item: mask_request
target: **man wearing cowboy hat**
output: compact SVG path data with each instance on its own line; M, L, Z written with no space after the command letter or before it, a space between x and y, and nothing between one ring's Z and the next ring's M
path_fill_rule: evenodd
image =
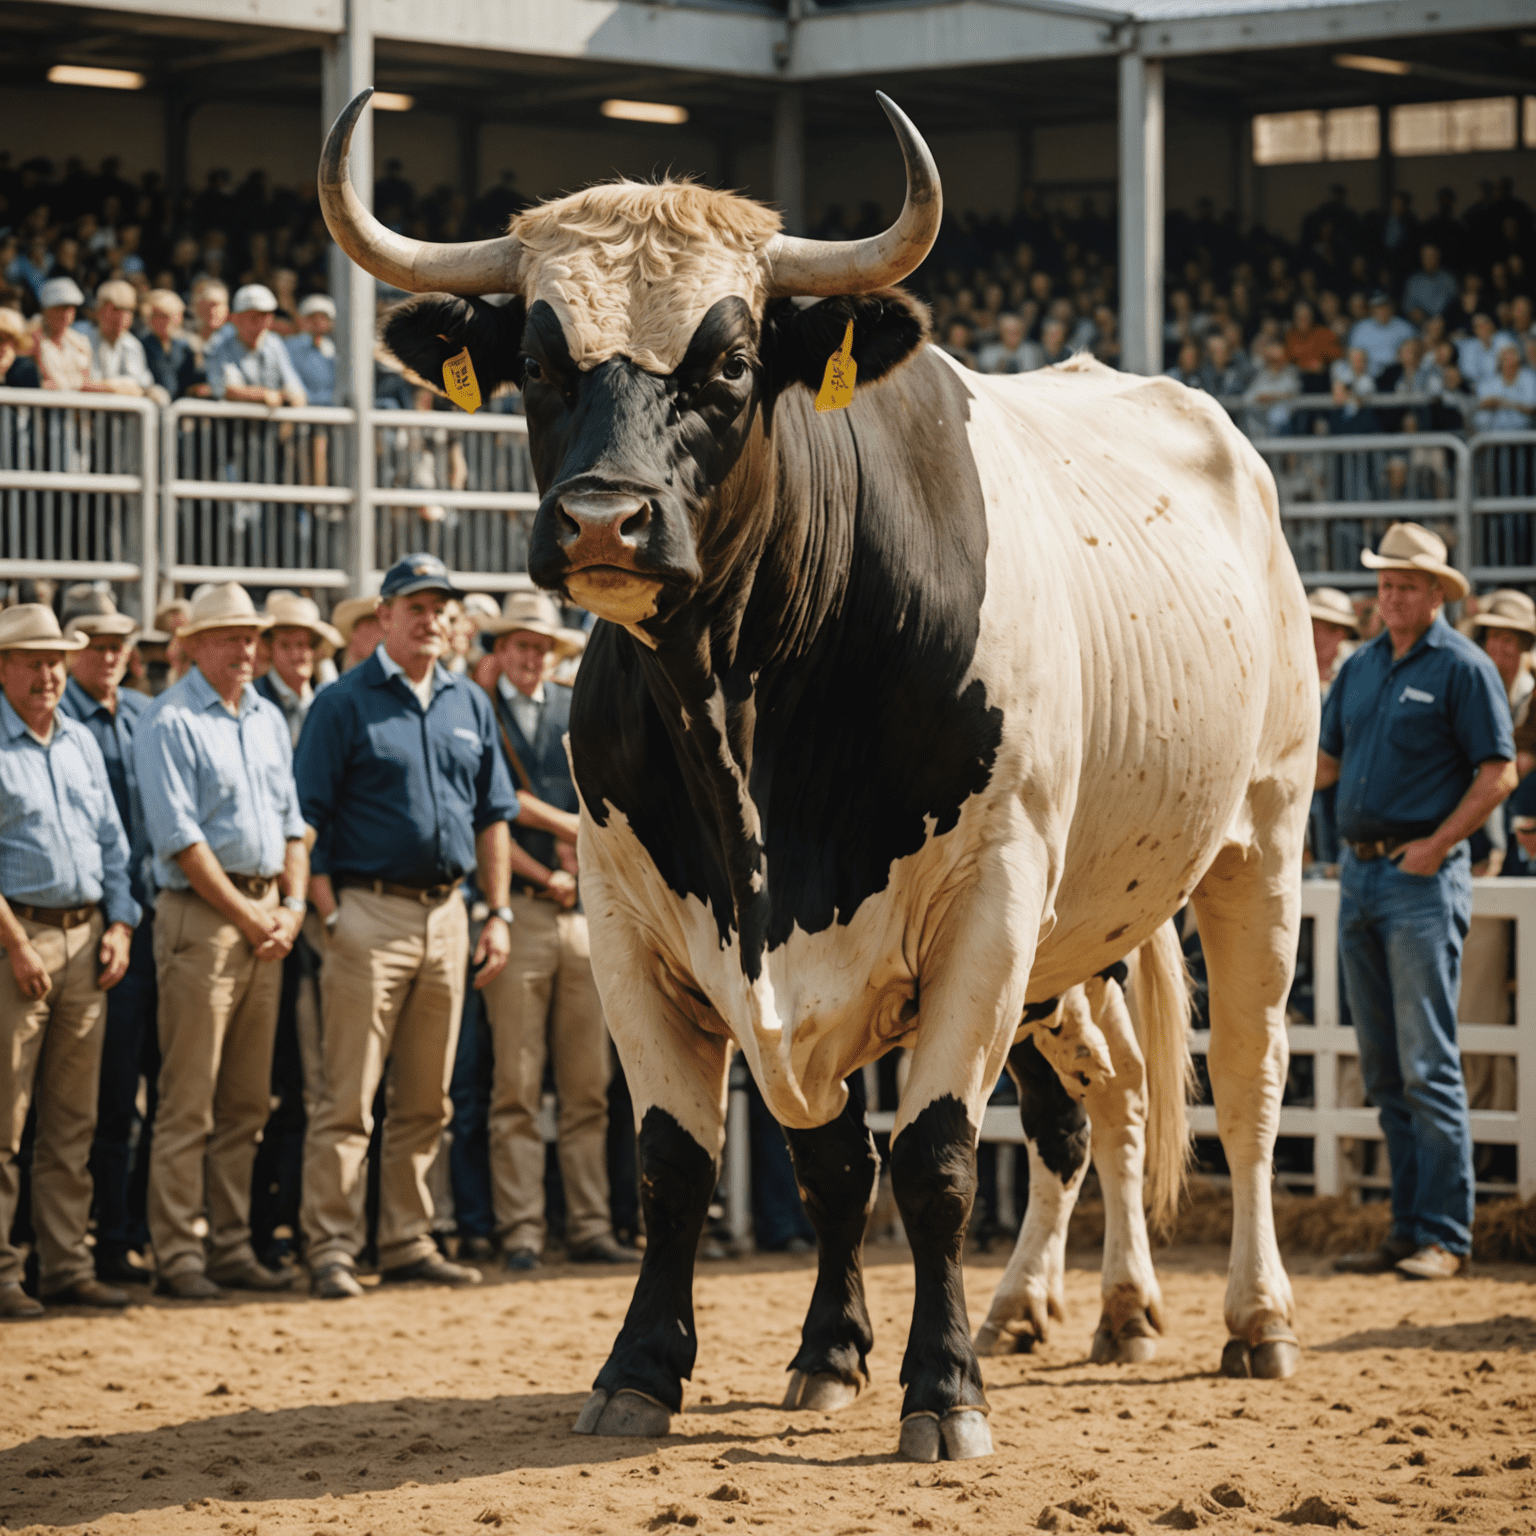
M1463 944L1471 917L1469 838L1515 786L1514 745L1505 689L1489 656L1444 622L1442 602L1465 598L1469 583L1448 562L1444 541L1420 525L1399 522L1383 535L1379 553L1362 551L1361 562L1378 573L1378 607L1386 629L1347 660L1323 709L1317 785L1338 784L1337 818L1342 841L1339 967L1356 1030L1362 1076L1379 1113L1391 1170L1393 1221L1390 1236L1374 1251L1344 1256L1336 1266L1351 1273L1397 1270L1411 1278L1442 1279L1463 1269L1470 1253L1473 1206L1472 1142L1455 1026Z
M613 1070L608 1035L592 972L585 916L575 908L574 859L550 831L517 824L512 836L534 867L513 872L511 904L514 916L508 965L483 991L492 1064L488 1116L471 1074L455 1070L455 1116L462 1101L468 1126L486 1119L493 1222L508 1269L536 1268L545 1238L544 1147L537 1125L546 1059L552 1064L558 1106L557 1147L565 1199L567 1256L577 1262L625 1262L639 1257L613 1239L606 1162L608 1089ZM562 626L553 601L542 592L509 593L502 617L482 623L500 670L492 695L501 743L525 807L531 798L573 815L579 806L564 746L570 711L570 691L547 680L554 661L580 654L586 636Z
M335 606L332 615L335 627L342 640L344 649L339 661L340 670L344 672L373 655L382 639L382 628L377 614L378 600L374 595L347 599Z
M49 607L25 603L0 613L0 940L7 963L0 975L0 1318L34 1317L44 1309L22 1291L23 1256L10 1241L20 1190L19 1152L34 1088L38 1112L31 1188L43 1300L101 1307L125 1307L129 1297L96 1277L87 1238L92 1189L89 1167L104 1029L105 993L119 983L128 968L132 930L141 915L128 878L129 848L100 750L88 729L57 710L66 684L65 655L85 648L83 637L65 637Z
M316 691L314 681L317 664L333 655L344 643L338 630L321 619L317 605L310 598L289 594L272 594L265 608L272 625L260 643L269 667L255 683L257 691L279 707L286 718L295 749Z
M135 737L135 762L154 861L161 1073L147 1203L159 1291L185 1300L216 1299L220 1285L269 1291L289 1283L257 1262L249 1228L253 1161L270 1108L269 1087L283 960L303 920L308 866L287 722L251 685L258 637L271 624L238 583L212 586L195 599L176 636L193 663L192 670L153 704ZM207 1210L207 1247L196 1225Z
M108 996L95 1135L91 1156L96 1218L95 1267L99 1279L116 1282L148 1282L151 1273L129 1257L148 1250L145 1198L159 1065L153 919L143 879L148 840L137 788L132 741L151 700L122 685L139 623L118 611L110 595L85 582L65 590L62 628L84 638L86 646L69 657L70 676L59 709L90 731L101 751L116 808L129 839L131 889L144 914L134 933L127 974ZM141 1077L148 1101L142 1118L137 1106Z

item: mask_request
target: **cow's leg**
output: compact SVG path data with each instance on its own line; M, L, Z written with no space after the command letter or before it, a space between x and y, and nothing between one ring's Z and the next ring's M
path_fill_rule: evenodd
M1062 1317L1065 1248L1068 1225L1087 1167L1089 1132L1084 1108L1065 1089L1058 1074L1037 1049L1033 1038L1027 1037L1012 1047L1007 1065L1017 1087L1029 1165L1029 1192L1025 1219L1007 1269L995 1293L988 1316L975 1338L976 1353L984 1357L1030 1351L1047 1340L1051 1319ZM1079 988L1064 1002L1064 1011L1082 998Z
M848 1098L841 1115L828 1125L810 1130L789 1129L787 1136L805 1206L818 1238L818 1277L802 1331L801 1345L790 1366L792 1376L783 1407L834 1411L852 1402L868 1377L866 1359L874 1341L865 1301L862 1267L862 1240L878 1187L880 1160L865 1120L865 1095L861 1072L847 1078Z
M1280 1258L1274 1230L1271 1189L1272 1157L1288 1060L1285 1008L1292 978L1300 918L1299 880L1291 860L1271 844L1268 850L1224 849L1193 895L1209 981L1211 1028L1208 1062L1219 1131L1230 1170L1233 1207L1233 1234L1225 1312L1230 1338L1221 1358L1224 1375L1286 1378L1294 1373L1299 1356L1291 1288Z
M1103 1309L1092 1347L1092 1361L1134 1363L1152 1359L1161 1329L1161 1295L1152 1262L1143 1199L1147 1105L1147 1068L1130 1019L1122 989L1117 981L1096 978L1085 988L1096 1020L1107 1041L1114 1077L1085 1089L1085 1102L1091 1127L1093 1161L1104 1201L1105 1227L1102 1281Z

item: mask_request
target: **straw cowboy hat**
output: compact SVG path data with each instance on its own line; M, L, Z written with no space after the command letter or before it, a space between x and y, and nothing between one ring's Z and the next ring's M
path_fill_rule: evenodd
M158 606L155 615L155 627L157 631L168 633L186 621L191 612L191 603L182 598L176 598Z
M198 633L221 628L254 628L265 631L275 622L269 615L258 612L248 592L237 582L228 582L211 586L193 600L188 620L176 630L176 639L183 641Z
M268 596L265 612L273 627L295 627L308 630L315 636L318 648L318 659L325 659L344 646L345 642L340 632L330 624L321 619L318 607L312 599L289 593L274 593Z
M343 646L350 644L354 628L361 619L375 615L379 600L376 596L367 596L346 599L333 608L331 618Z
M89 642L83 635L65 637L51 608L44 604L31 603L17 605L0 612L0 652L10 650L55 651L71 652L84 649Z
M61 628L66 632L83 634L87 636L128 636L141 629L138 621L127 615L119 613L112 597L89 583L76 583L67 588L64 595Z
M1479 612L1472 618L1471 625L1474 636L1479 628L1501 628L1517 631L1536 639L1536 603L1524 593L1513 589L1500 589L1479 598Z
M581 654L586 644L585 632L567 628L560 623L560 615L552 599L541 591L512 591L505 599L502 615L498 618L484 620L481 625L482 632L497 637L516 632L529 632L549 637L555 642L555 656L561 659Z
M1359 624L1351 600L1343 591L1329 587L1320 587L1309 593L1309 614L1314 619L1346 629L1359 636Z
M1447 546L1436 534L1416 523L1393 523L1381 538L1378 554L1364 549L1360 555L1361 564L1370 569L1394 569L1422 571L1436 576L1448 601L1458 601L1466 597L1470 588L1467 579L1447 562Z

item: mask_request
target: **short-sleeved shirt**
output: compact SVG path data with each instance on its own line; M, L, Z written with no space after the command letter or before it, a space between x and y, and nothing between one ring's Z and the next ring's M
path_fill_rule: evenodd
M145 903L144 866L149 845L139 798L133 751L133 737L144 713L151 708L152 700L130 689L118 688L115 711L109 710L90 695L74 677L69 678L58 711L85 725L101 750L113 799L129 839L130 855L129 873L134 897L141 905Z
M281 338L269 330L262 334L255 348L247 348L231 325L218 334L205 350L203 364L212 398L223 399L230 385L245 385L259 388L289 390L304 398L304 388Z
M46 387L68 391L80 391L91 376L92 356L90 343L81 332L71 327L66 329L55 343L44 331L37 332L37 361Z
M1474 417L1475 428L1480 431L1527 431L1533 426L1532 410L1536 410L1536 370L1522 366L1513 382L1506 382L1501 372L1483 378L1477 389L1478 401L1502 400L1518 402L1530 409L1524 411L1506 406L1486 407L1477 410Z
M309 405L328 406L334 403L337 372L336 348L329 337L318 338L306 332L283 339L290 359L306 393Z
M1404 657L1394 660L1390 634L1385 632L1358 648L1344 664L1323 708L1320 750L1340 761L1337 818L1340 836L1348 841L1407 840L1429 835L1456 809L1483 762L1514 758L1513 732L1506 693L1500 675L1486 653L1438 617Z
M9 701L0 696L0 892L11 902L59 910L100 903L107 923L137 924L141 914L128 879L129 845L110 789L104 760L89 730L60 711L55 711L52 735L46 748L30 732Z
M1394 315L1383 324L1370 316L1357 322L1350 331L1348 344L1351 349L1359 348L1366 353L1369 370L1373 378L1395 362L1403 342L1416 336L1416 328L1403 318Z
M155 381L148 364L143 345L131 330L125 329L114 343L108 343L94 325L85 334L91 347L92 357L90 376L93 381L128 380L146 389Z
M427 709L382 648L315 696L299 745L295 768L304 820L317 831L311 866L316 873L382 880L422 888L457 882L476 867L475 836L496 821L515 821L519 807L499 744L492 709L482 689L436 665L432 695Z
M283 713L246 684L235 716L230 711L197 667L153 702L135 733L135 763L153 861L153 881L158 889L187 890L191 884L174 856L197 843L205 843L226 873L272 877L284 868L287 840L304 837L304 828L293 777L290 735Z

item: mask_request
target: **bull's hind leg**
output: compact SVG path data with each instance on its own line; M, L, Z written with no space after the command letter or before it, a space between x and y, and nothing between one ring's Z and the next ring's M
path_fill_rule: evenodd
M878 1185L880 1164L874 1141L865 1124L865 1096L861 1072L847 1079L848 1099L840 1116L828 1125L810 1130L789 1130L787 1136L806 1209L818 1237L818 1277L803 1328L801 1345L790 1366L792 1376L783 1407L834 1411L852 1402L868 1377L866 1359L874 1341L865 1301L862 1267L863 1237Z
M1285 1009L1292 979L1300 917L1299 877L1293 863L1271 845L1269 851L1226 848L1193 895L1209 979L1211 1028L1208 1064L1219 1131L1230 1170L1233 1207L1233 1236L1224 1313L1230 1337L1221 1359L1226 1376L1290 1377L1299 1359L1291 1288L1279 1255L1274 1228L1271 1189L1272 1157L1288 1060Z
M1068 1224L1086 1172L1089 1137L1088 1121L1082 1105L1068 1094L1054 1068L1045 1060L1030 1037L1013 1046L1007 1065L1017 1087L1029 1166L1029 1188L1026 1215L1010 1263L994 1295L987 1320L977 1332L975 1346L978 1355L991 1356L1030 1351L1047 1340L1051 1320L1062 1317L1065 1250ZM1063 1008L1082 996L1074 988Z

